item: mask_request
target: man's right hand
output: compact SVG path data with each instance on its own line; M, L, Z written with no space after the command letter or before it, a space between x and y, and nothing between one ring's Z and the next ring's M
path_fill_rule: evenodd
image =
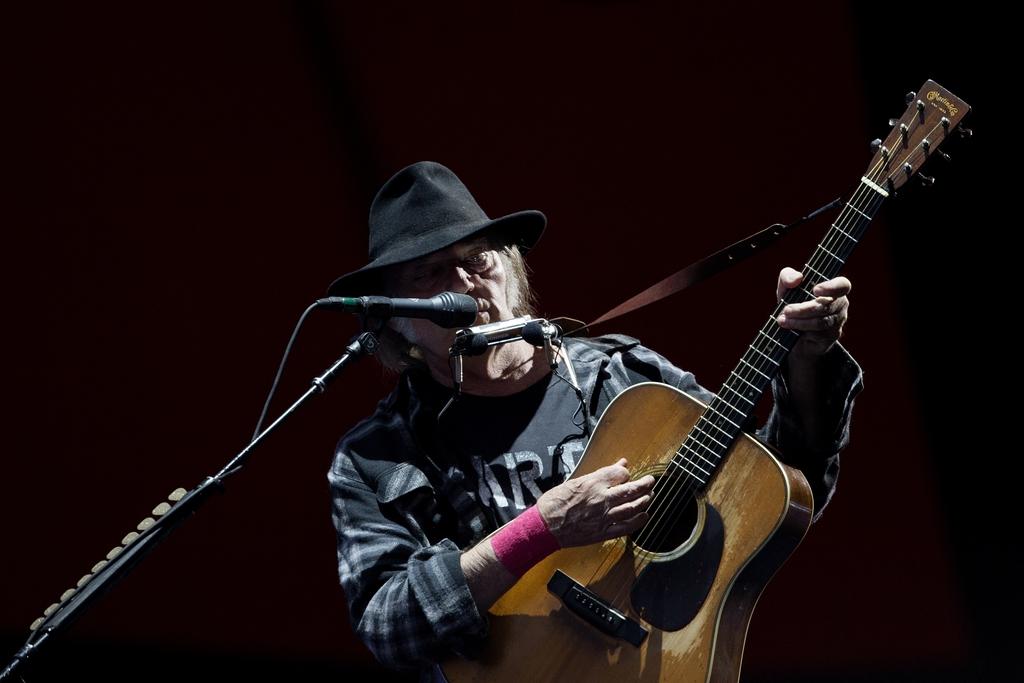
M537 508L551 532L563 547L583 546L630 534L642 527L648 520L647 508L655 479L650 474L631 482L626 459L622 458L616 463L577 478L570 479L544 493L538 500Z

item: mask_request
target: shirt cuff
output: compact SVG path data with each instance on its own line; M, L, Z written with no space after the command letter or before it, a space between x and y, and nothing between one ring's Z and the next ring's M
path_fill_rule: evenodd
M839 471L839 452L849 444L851 416L855 398L863 388L863 370L857 362L838 341L821 359L816 375L823 388L823 421L832 426L829 439L820 443L808 443L807 436L793 402L785 376L786 364L781 368L772 383L774 406L767 422L760 433L763 439L778 449L784 462L802 471L811 486L815 507L813 521L817 521L834 493Z
M436 545L441 547L425 562L410 562L408 566L410 583L416 587L417 594L427 598L420 600L420 605L439 642L446 644L462 656L471 657L478 651L487 634L488 626L486 618L481 614L471 593L460 563L461 551L452 541L445 539Z
M823 397L822 423L832 425L830 436L825 442L807 443L808 436L801 422L791 395L786 376L789 359L788 355L772 384L774 402L778 415L777 444L782 452L827 458L839 452L848 444L850 422L854 400L863 388L863 370L845 347L838 342L820 359L816 374Z

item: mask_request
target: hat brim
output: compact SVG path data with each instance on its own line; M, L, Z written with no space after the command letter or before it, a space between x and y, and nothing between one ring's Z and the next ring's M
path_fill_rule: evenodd
M355 296L378 295L382 293L381 269L387 266L395 265L419 258L481 233L492 230L503 233L509 241L518 245L525 252L534 247L546 227L546 217L541 211L527 210L514 213L498 218L472 223L446 226L426 236L421 236L402 246L389 250L387 254L359 269L346 274L333 281L327 290L328 296Z

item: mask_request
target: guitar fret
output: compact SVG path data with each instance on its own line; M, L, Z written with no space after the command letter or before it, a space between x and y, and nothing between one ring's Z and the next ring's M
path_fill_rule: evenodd
M833 223L832 226L834 228L845 235L848 239L852 240L855 244L859 241L849 233L844 230Z
M693 429L699 432L707 437L713 441L724 449L728 449L728 446L719 441L702 429L700 428L699 424L694 425Z
M783 350L788 351L785 346L766 333L762 330L759 330L758 333L773 342L777 346ZM770 318L771 322L775 322L775 318Z
M727 388L734 393L739 397L752 406L755 404L752 402L733 388L726 385L725 388ZM735 372L731 372L730 375L736 376ZM758 389L753 385L749 385L756 389ZM745 382L746 381L741 378L740 379ZM750 382L746 382L748 384Z
M781 365L772 358L751 344L748 348L749 348L758 353L765 358L770 362L777 367Z
M742 358L740 362L748 366L758 374L765 378L765 379L770 381L771 378L760 371L744 359ZM759 390L761 390L754 385L750 384Z
M678 462L674 459L669 461L685 473L697 481L702 485L706 483L706 480L697 475L685 468L682 464Z
M823 246L820 246L821 250L829 255L841 264L845 264L845 261L840 257L836 255L832 252Z
M866 219L870 221L872 218L848 202L845 204Z
M805 267L810 270L819 277L821 278L821 281L826 281L828 278L817 270L808 264L805 264ZM814 283L817 284L819 283Z
M709 464L712 468L715 466L715 462L705 457L688 445L692 439L689 439L680 447L685 449L701 460ZM694 462L690 459L685 457L681 452L677 451L677 454L684 458L689 464Z
M721 417L732 425L738 429L740 429L740 425L739 425L724 414L720 411L715 409L713 406L709 406L709 411L713 412ZM740 410L734 407L730 404L720 397L716 397L720 402L724 403L729 406L732 410L738 413L743 414Z
M728 430L724 429L708 419L702 415L702 421L707 424L716 429L726 436L726 437L731 439L731 434ZM737 425L723 416L721 417L727 421L735 427L739 428ZM717 412L712 409L708 409L712 412Z

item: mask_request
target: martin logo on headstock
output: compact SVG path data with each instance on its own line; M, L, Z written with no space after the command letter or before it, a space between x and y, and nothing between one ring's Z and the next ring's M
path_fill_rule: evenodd
M930 79L916 92L907 93L908 109L900 119L891 119L889 123L894 127L885 141L876 140L871 143L876 155L862 181L873 190L884 190L883 197L893 194L917 173L923 164L935 153L949 161L949 155L937 149L959 125L962 119L971 110L967 104ZM924 185L933 185L935 178L921 174L920 179ZM960 135L969 137L973 134L970 129L959 128Z

